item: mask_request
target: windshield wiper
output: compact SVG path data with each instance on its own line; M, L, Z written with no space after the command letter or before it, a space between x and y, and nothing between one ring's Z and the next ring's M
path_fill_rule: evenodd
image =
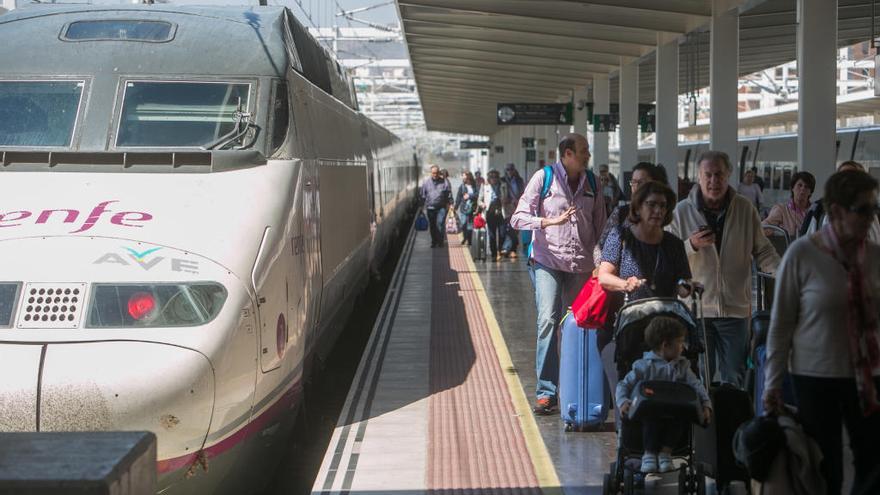
M253 121L251 120L252 114L243 110L241 102L241 98L239 98L237 108L233 114L233 118L235 123L231 131L217 139L201 146L205 150L221 150L231 144L238 142L243 145L238 149L243 149L253 144L253 140L247 146L241 141L252 128L256 127Z

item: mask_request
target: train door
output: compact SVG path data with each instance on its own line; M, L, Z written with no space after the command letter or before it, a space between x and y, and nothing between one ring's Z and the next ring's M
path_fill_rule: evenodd
M286 364L285 372L292 372L296 364L302 362L307 344L307 324L306 319L308 300L305 280L307 281L305 245L305 227L303 219L303 201L304 167L301 161L295 164L297 168L295 186L292 207L292 212L288 221L288 230L290 234L289 244L286 256L290 261L287 275L288 327L285 357Z
M264 373L278 368L286 350L288 338L288 309L287 271L284 265L285 257L283 252L284 240L279 238L279 233L270 227L266 227L252 277L257 296L257 305L260 322L260 342L259 349L261 368Z
M303 220L304 284L306 307L306 339L309 347L313 346L317 337L317 332L320 325L320 312L323 283L321 265L320 216L320 187L317 161L310 160L304 163L303 202Z

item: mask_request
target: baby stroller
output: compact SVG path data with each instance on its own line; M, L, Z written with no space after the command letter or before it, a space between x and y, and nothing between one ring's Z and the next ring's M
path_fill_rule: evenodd
M702 406L695 391L683 383L655 381L646 381L638 385L634 402L626 418L619 418L616 422L618 445L616 460L611 464L610 472L605 474L603 482L603 495L640 493L644 487L645 475L640 472L640 463L643 452L641 419L651 417L689 420L699 424L702 420ZM631 369L633 362L641 358L648 349L644 337L645 330L651 319L657 316L665 316L675 318L687 328L685 357L690 360L692 368L696 373L698 369L698 359L704 352L701 335L702 329L694 315L699 305L699 289L693 314L681 300L670 298L652 298L639 300L625 304L618 313L614 329L614 359L618 374L621 378ZM673 448L673 459L683 462L678 469L679 476L678 483L680 494L705 494L705 479L703 467L694 461L693 428L686 428L682 437Z

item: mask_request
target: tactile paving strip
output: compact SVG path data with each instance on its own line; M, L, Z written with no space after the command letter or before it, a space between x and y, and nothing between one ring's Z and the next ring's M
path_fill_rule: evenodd
M431 493L504 494L541 494L539 484L493 344L486 320L466 264L464 248L456 247L435 251L433 261L433 286L431 328L429 443L427 485Z

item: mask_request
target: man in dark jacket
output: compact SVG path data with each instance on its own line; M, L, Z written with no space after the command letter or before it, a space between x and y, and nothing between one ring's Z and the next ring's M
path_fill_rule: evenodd
M519 242L519 231L510 226L510 220L525 189L525 183L523 179L519 174L514 163L509 163L506 167L506 176L504 180L506 184L506 193L503 202L503 209L504 223L502 228L504 229L504 239L501 251L502 256L517 257L517 249Z
M433 164L430 168L430 177L423 182L420 189L420 197L427 214L432 242L431 247L442 247L445 240L445 221L449 205L452 203L452 196L450 183L441 175L439 167Z

